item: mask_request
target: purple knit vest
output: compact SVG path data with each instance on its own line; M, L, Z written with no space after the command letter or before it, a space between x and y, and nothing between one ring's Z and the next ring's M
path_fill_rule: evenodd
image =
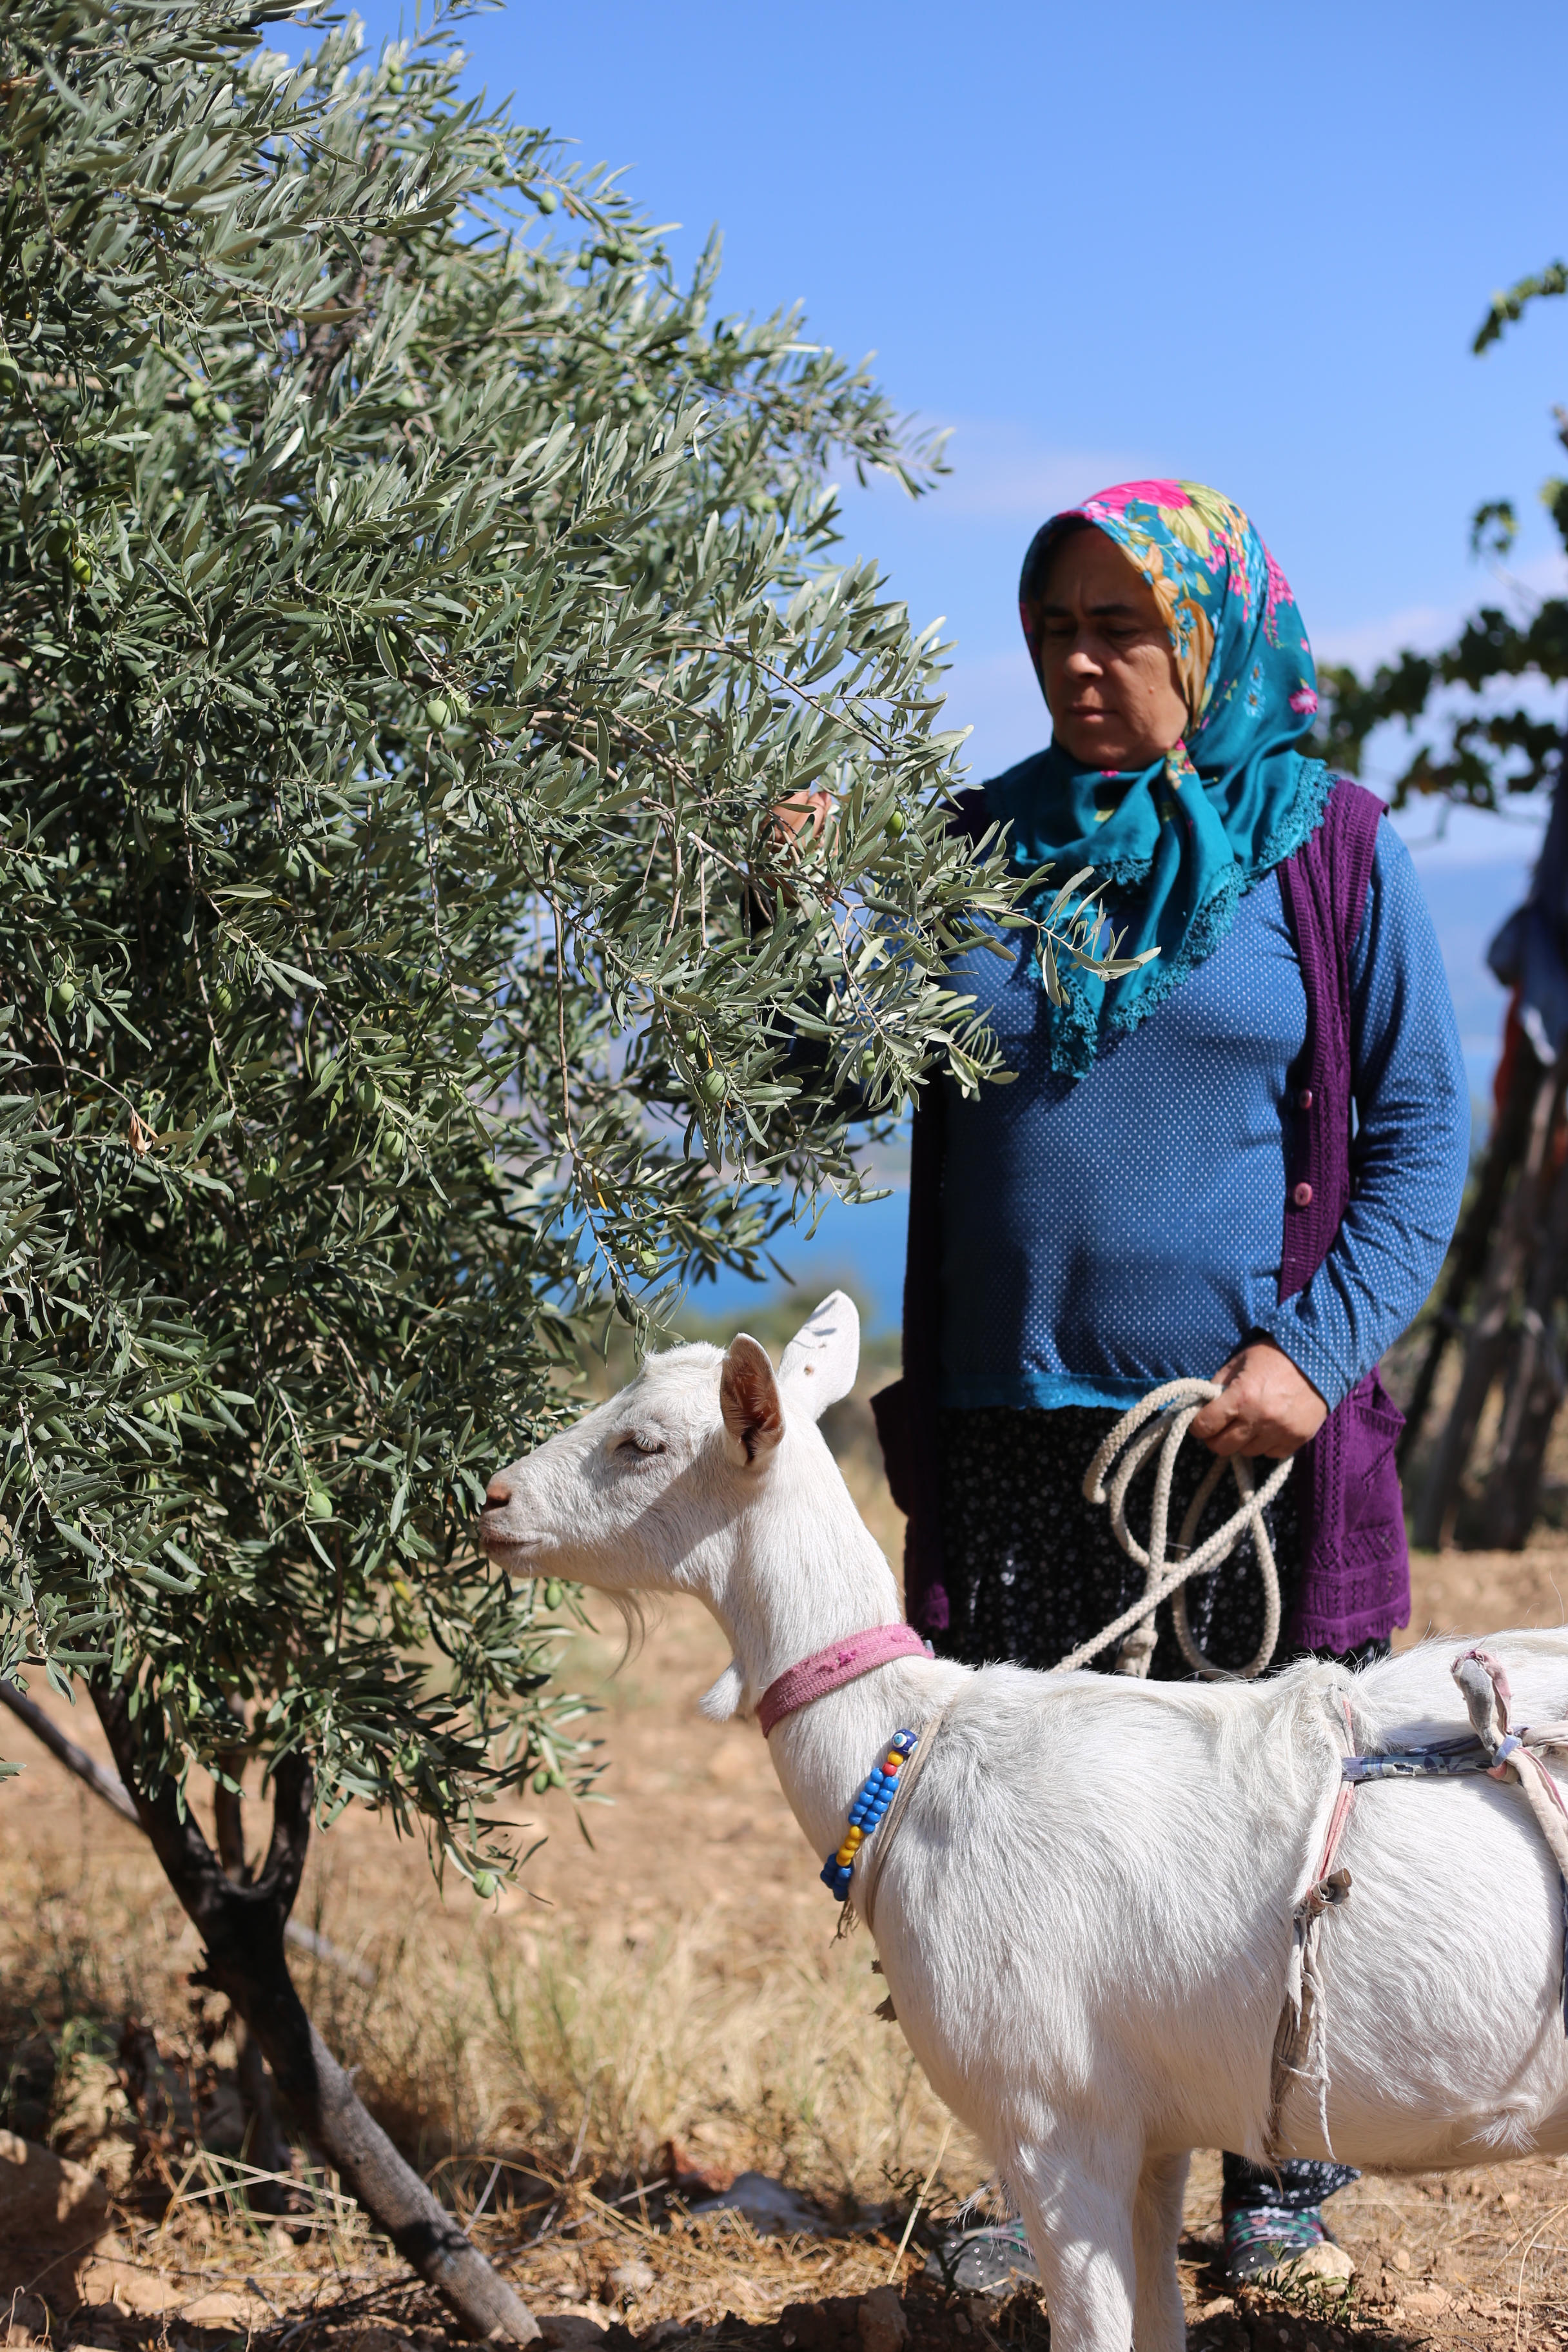
M1293 1129L1287 1181L1279 1294L1282 1299L1306 1286L1330 1252L1350 1198L1352 1075L1350 967L1365 906L1382 803L1345 777L1331 795L1323 821L1301 849L1278 868L1286 913L1294 933L1308 1003L1307 1045L1290 1075ZM1335 1409L1298 1459L1303 1531L1303 1570L1284 1646L1343 1653L1409 1622L1408 1558L1394 1448L1403 1423L1373 1370ZM944 1089L932 1083L919 1097L913 1122L903 1327L903 1379L871 1400L893 1499L906 1514L905 1579L907 1616L921 1632L939 1633L951 1622L941 1549L938 1404L941 1371L941 1201L944 1138ZM982 793L963 793L955 825L978 838L987 822Z

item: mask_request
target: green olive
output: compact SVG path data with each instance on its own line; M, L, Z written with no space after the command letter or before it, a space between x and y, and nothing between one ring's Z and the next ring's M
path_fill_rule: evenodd
M425 704L425 716L431 728L437 732L444 730L449 722L452 713L448 702L442 697L437 696L429 698Z
M552 214L558 207L559 199L553 188L546 186L538 190L535 199L539 210L547 215Z
M14 402L21 387L21 372L14 357L7 352L0 351L0 398Z
M556 1579L552 1579L547 1581L544 1591L544 1601L547 1608L552 1610L559 1608L563 1598L564 1589L563 1582Z
M859 1066L862 1078L868 1079L874 1076L877 1068L877 1056L872 1049L867 1048L860 1055Z
M896 840L901 836L906 830L907 820L902 811L896 808L889 815L887 822L886 830L889 838Z
M45 542L47 551L50 558L58 562L65 560L70 552L73 542L73 535L68 526L63 522L53 525L47 535Z
M706 1073L700 1082L700 1091L705 1100L715 1105L723 1099L726 1090L726 1080L721 1069L713 1068Z
M661 1262L658 1253L652 1249L646 1249L638 1253L637 1262L639 1268L644 1275L650 1277L658 1274Z
M321 1522L329 1520L333 1517L333 1502L331 1494L322 1486L313 1485L309 1490L306 1501L307 1515L313 1521Z
M472 1884L477 1896L488 1900L496 1894L498 1884L496 1876L490 1872L482 1870L475 1874Z
M64 975L55 982L53 991L56 1001L68 1012L75 1003L78 992L74 981L68 975Z
M362 1076L354 1087L354 1099L359 1110L368 1115L375 1109L379 1101L379 1091L374 1080L369 1076Z
M94 576L93 565L88 557L79 553L71 559L69 569L78 584L83 586L90 583Z

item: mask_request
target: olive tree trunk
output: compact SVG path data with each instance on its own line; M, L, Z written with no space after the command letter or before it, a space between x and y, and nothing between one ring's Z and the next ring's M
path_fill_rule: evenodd
M205 1958L197 1980L226 1995L258 2046L300 2126L405 2261L447 2302L471 2334L481 2339L527 2344L542 2333L527 2306L485 2259L366 2110L347 2074L316 2032L293 1985L285 1956L284 1929L300 1885L310 1841L313 1781L310 1764L300 1756L286 1756L272 1772L273 1822L268 1853L248 1885L228 1875L189 1811L182 1818L172 1780L149 1797L136 1779L136 1749L124 1688L94 1686L94 1702L126 1789L172 1887L203 1938Z

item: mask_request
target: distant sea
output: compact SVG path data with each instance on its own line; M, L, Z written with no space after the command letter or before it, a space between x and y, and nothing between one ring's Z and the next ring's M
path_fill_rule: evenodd
M1484 1140L1490 1108L1490 1086L1500 1043L1505 993L1485 967L1485 950L1502 921L1525 894L1539 837L1535 828L1513 820L1461 814L1454 818L1445 839L1434 840L1430 817L1419 811L1400 824L1413 852L1439 938L1455 1006L1470 1087L1476 1137ZM733 1316L738 1326L758 1299L793 1298L804 1314L830 1289L841 1285L855 1292L874 1329L895 1328L900 1319L908 1185L902 1174L889 1174L890 1196L858 1208L830 1203L813 1239L784 1233L773 1244L773 1254L795 1279L787 1287L773 1278L758 1286L729 1275L689 1293L689 1307L703 1318Z

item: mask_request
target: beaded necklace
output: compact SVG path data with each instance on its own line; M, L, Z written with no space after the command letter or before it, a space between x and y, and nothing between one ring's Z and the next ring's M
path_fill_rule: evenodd
M829 1855L819 1875L839 1904L847 1902L854 1867L859 1849L878 1827L892 1801L901 1768L919 1744L917 1734L903 1728L894 1735L884 1760L870 1772L850 1809L845 1839L836 1853Z

